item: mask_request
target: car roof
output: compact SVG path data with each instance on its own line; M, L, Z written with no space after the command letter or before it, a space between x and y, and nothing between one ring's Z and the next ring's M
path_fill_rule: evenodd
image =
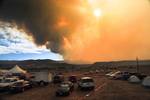
M61 84L71 84L73 82L67 81L65 81Z
M122 71L115 71L117 72L113 72L116 73L120 73Z
M16 81L19 82L25 82L27 81L21 80Z
M76 75L69 75L72 76L78 76Z
M80 79L93 79L90 77L83 77Z
M61 87L69 87L69 84L60 84Z
M19 78L4 78L7 79L11 79L9 80L17 79Z

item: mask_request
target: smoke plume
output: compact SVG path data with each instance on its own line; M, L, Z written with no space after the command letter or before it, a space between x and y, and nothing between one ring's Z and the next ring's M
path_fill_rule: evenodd
M32 35L35 41L34 42L39 45L47 45L47 47L51 48L52 51L57 53L61 51L60 48L59 48L62 41L62 37L69 33L68 31L70 31L70 27L68 27L61 25L59 27L59 21L68 20L71 22L69 23L76 23L75 20L79 17L75 15L72 10L67 7L68 5L71 6L75 3L76 0L73 1L75 2L68 2L65 0L63 0L63 2L60 0L1 0L0 5L0 17L1 21L4 21L12 23L16 23L18 26L18 28L24 28L26 32L30 35ZM61 4L62 2L63 4L63 5Z
M79 63L86 62L90 63L96 61L113 60L134 59L137 55L143 59L150 59L150 39L149 41L150 33L150 7L149 0L88 0L0 0L0 21L14 23L18 26L18 29L24 29L25 32L33 37L34 41L37 45L45 45L53 52L62 54L65 60L70 62ZM98 16L94 16L93 12L99 8L102 13L98 12Z

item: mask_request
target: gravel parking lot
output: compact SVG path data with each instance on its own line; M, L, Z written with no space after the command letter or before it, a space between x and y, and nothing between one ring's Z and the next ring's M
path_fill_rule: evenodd
M57 91L58 85L52 84L47 85L49 86L41 87L35 87L22 93L15 94L3 93L0 94L1 100L150 100L150 89L145 88L143 87L139 84L131 84L126 81L117 80L113 80L107 79L104 75L100 74L90 74L86 75L82 74L78 74L78 77L85 76L90 76L94 78L96 86L95 90L91 91L80 91L75 83L75 90L69 96L65 97L56 97L55 94L56 89ZM70 75L68 73L64 75L66 76Z

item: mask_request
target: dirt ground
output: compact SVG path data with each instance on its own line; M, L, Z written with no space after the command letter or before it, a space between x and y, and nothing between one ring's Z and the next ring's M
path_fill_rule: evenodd
M55 91L56 91L58 86L54 84L49 84L48 86L44 87L35 87L22 93L14 94L5 93L1 93L0 96L1 100L150 100L150 89L145 88L143 87L139 84L133 84L126 82L128 81L115 80L111 80L105 77L104 74L90 74L86 75L83 73L73 73L79 76L77 77L86 76L90 76L94 78L96 86L95 90L91 91L81 91L77 89L77 85L74 86L76 87L75 89L71 94L70 96L64 97L56 97L55 95ZM67 76L70 74L74 74L72 73L68 73L64 75Z

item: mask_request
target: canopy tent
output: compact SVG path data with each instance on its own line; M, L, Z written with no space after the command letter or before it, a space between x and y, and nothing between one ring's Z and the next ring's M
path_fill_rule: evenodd
M150 76L148 76L145 78L144 79L142 83L143 86L150 87Z
M139 83L140 81L140 80L137 76L133 75L129 77L128 81L132 83Z
M21 73L25 74L27 72L21 68L17 65L16 65L11 69L8 71L11 73Z

